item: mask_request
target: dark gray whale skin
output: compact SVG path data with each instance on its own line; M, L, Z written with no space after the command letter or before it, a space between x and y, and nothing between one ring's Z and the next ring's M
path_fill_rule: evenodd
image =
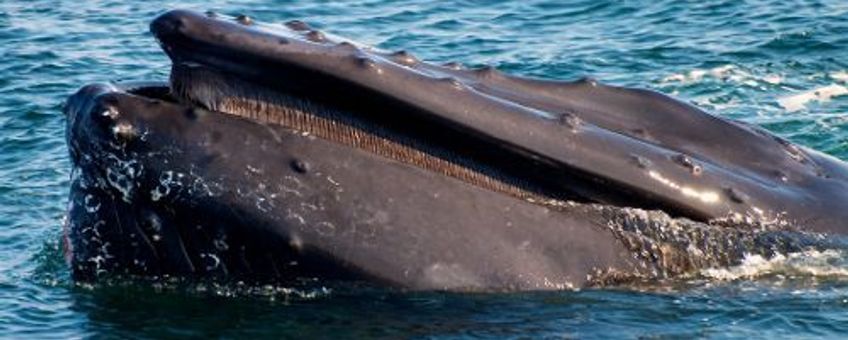
M673 216L705 223L718 220L742 221L751 226L778 224L794 230L828 234L846 234L848 167L832 157L792 144L761 129L714 116L656 92L607 86L587 78L573 83L510 77L490 68L473 70L422 63L406 52L390 53L358 47L291 21L286 28L261 25L243 17L236 20L178 10L165 13L152 23L150 28L174 63L174 73L192 69L210 70L262 88L331 107L386 130L422 142L433 157L450 154L447 160L533 193L530 199L488 189L451 174L390 158L283 126L216 111L221 104L179 84L96 84L81 88L66 104L68 142L74 167L66 229L68 254L75 279L88 280L113 273L148 276L174 275L288 281L300 278L357 279L410 289L487 290L540 290L583 286L618 273L643 274L647 267L632 245L612 230L611 214L598 205L664 211ZM191 103L173 96L185 90ZM556 199L556 204L541 202L538 197Z
M390 111L409 120L418 119L463 133L507 154L519 154L534 161L567 190L584 199L620 205L656 208L704 221L736 214L760 220L783 219L819 232L845 232L848 227L848 169L842 161L788 142L762 129L708 114L699 109L653 91L606 86L591 79L568 82L537 80L507 76L491 68L464 70L422 63L406 52L388 53L375 52L332 39L300 22L288 23L293 35L283 36L272 32L284 32L248 21L229 21L177 9L160 16L151 25L152 31L176 65L182 63L201 64L236 75L251 82L327 102L370 109L354 111Z
M243 279L358 278L404 288L421 289L559 289L582 284L598 269L636 271L633 255L607 230L603 215L575 209L563 212L491 192L451 178L282 128L255 123L236 117L129 94L109 84L86 86L68 101L68 138L77 173L72 184L68 229L74 273L78 279L90 279L104 272L151 276L177 274ZM102 112L117 112L112 118Z

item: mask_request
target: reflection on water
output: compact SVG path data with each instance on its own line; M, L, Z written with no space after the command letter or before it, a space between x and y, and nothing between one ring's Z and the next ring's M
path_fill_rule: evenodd
M784 278L773 277L733 284L708 284L696 282L660 291L650 290L639 292L623 290L485 295L467 295L440 293L407 293L362 289L351 292L336 292L316 298L221 297L213 294L188 291L160 291L138 287L106 288L75 292L71 309L86 316L84 332L90 334L115 334L119 336L268 336L286 334L312 338L341 336L362 337L435 336L502 336L526 334L561 337L665 335L686 336L766 336L797 333L838 334L845 331L847 298L838 291L848 289L848 281L837 279L791 281Z

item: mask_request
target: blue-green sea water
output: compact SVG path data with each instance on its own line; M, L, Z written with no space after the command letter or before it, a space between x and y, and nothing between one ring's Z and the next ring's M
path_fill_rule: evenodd
M668 93L720 115L756 124L799 143L848 160L848 1L754 0L743 1L605 0L554 1L528 0L511 2L491 1L355 0L337 3L318 1L216 1L1 0L0 5L0 336L12 338L50 338L271 337L275 338L356 337L526 337L530 338L739 337L842 337L848 334L848 255L838 252L811 252L769 260L750 258L737 267L707 271L691 279L642 287L539 293L489 294L407 293L365 288L291 290L284 287L234 287L127 284L97 287L74 285L63 260L59 240L67 197L70 165L64 140L63 99L85 83L100 81L166 79L170 64L146 28L151 19L168 8L188 8L249 15L264 23L300 19L331 32L388 50L404 48L431 62L461 61L472 66L490 64L510 73L566 80L588 75L607 83L651 88Z

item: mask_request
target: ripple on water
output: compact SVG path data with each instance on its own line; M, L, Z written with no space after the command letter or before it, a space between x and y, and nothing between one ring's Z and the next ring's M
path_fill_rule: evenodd
M281 22L299 18L318 28L390 50L404 49L425 60L440 63L458 61L470 66L491 65L510 73L565 79L592 76L610 84L650 87L682 98L720 115L755 123L794 141L848 160L848 62L848 4L839 0L816 0L801 4L783 1L690 3L668 0L624 2L584 0L572 1L469 2L451 3L419 0L349 1L345 3L264 1L235 4L225 1L84 1L0 1L0 141L0 334L12 337L52 337L65 338L110 335L117 337L209 336L214 337L298 335L304 337L506 336L519 334L533 337L734 336L738 337L837 336L848 333L848 292L843 255L809 254L762 261L753 257L738 267L709 272L685 282L650 285L627 291L609 290L491 295L393 292L369 288L341 289L314 299L300 299L285 295L215 294L216 287L184 290L125 284L89 289L72 285L57 243L66 201L69 164L63 138L64 121L59 109L64 98L84 83L121 79L166 79L170 63L147 31L148 20L164 9L176 6L231 14L244 13L259 21Z

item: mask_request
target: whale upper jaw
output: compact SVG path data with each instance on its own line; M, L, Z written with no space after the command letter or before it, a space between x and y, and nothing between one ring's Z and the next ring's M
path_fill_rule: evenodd
M451 131L452 148L470 158L483 157L473 150L485 149L509 159L509 164L498 164L495 156L480 161L498 168L517 168L514 164L523 164L516 175L540 187L544 196L658 210L701 221L730 218L760 221L784 221L822 232L843 232L848 212L839 207L848 200L848 172L845 164L833 158L793 144L756 127L713 116L697 108L652 91L608 86L589 78L568 82L531 79L505 75L490 67L469 70L455 64L440 66L427 63L404 51L393 53L370 48L311 28L298 20L281 25L262 24L245 17L231 18L220 15L177 10L163 14L151 23L151 31L175 63L170 84L177 96L216 111L238 113L238 99L255 102L273 101L276 93L307 100L389 129L402 129L404 124L415 126L399 133L411 134L418 130ZM205 81L203 74L212 74L216 82ZM228 101L230 111L219 107ZM254 92L270 93L259 98ZM426 135L418 139L436 140Z

